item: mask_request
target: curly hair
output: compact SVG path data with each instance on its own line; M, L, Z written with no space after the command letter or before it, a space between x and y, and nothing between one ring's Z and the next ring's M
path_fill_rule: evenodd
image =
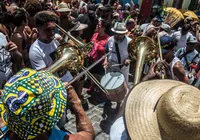
M40 11L42 12L38 12L35 16L34 18L36 27L40 27L49 22L53 22L57 23L59 18L54 12L48 11Z
M27 18L29 15L27 11L23 8L17 8L13 14L14 18L13 24L16 26L20 26L24 20L25 23L26 22Z
M24 3L24 7L31 17L32 17L38 12L42 11L42 6L40 1L38 0L26 0L25 5Z

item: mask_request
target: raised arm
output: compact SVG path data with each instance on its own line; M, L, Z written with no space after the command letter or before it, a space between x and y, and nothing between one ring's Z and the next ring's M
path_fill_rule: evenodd
M88 118L81 104L81 102L77 95L75 91L72 87L70 87L67 89L68 93L68 101L72 104L72 108L75 113L76 119L76 124L77 132L79 133L74 134L66 135L65 140L93 140L94 138L94 130L92 124Z
M178 79L180 81L185 82L183 83L188 83L188 79L185 73L184 68L181 62L177 62L174 66L173 70L174 74Z

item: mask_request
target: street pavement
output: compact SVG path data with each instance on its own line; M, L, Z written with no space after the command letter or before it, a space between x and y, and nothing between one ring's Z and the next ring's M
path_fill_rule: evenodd
M91 121L94 128L95 134L95 140L109 140L109 133L110 127L115 119L115 116L113 116L113 112L115 107L116 107L116 103L112 103L112 106L105 109L99 104L89 103L93 101L92 100L90 95L86 94L86 89L83 89L83 93L84 99L87 99L88 104L89 108L86 112L86 113L88 117ZM71 113L71 112L68 108L67 115L68 121L65 125L65 129L71 132L72 133L76 133L76 126L75 115Z

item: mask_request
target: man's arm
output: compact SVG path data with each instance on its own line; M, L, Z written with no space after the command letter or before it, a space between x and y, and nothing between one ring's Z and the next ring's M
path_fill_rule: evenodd
M92 124L88 118L81 104L81 102L77 95L75 91L72 87L70 87L67 89L68 95L68 101L72 104L72 108L75 113L76 119L76 124L77 132L79 133L67 135L65 136L65 140L92 140L94 137L94 130Z
M184 67L183 66L181 62L178 62L174 65L173 70L174 74L179 80L180 81L185 82L183 83L188 83L188 79L185 73Z

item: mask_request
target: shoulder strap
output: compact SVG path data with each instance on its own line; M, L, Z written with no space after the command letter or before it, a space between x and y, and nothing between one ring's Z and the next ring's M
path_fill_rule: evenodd
M193 58L191 62L193 63L195 59L200 55L198 54L196 54L194 58Z
M119 50L118 43L115 43L115 47L117 55L119 65L120 64L121 64L121 58ZM121 69L121 65L120 66Z
M192 51L185 52L183 49L183 54L178 57L180 60L188 54L192 52Z

